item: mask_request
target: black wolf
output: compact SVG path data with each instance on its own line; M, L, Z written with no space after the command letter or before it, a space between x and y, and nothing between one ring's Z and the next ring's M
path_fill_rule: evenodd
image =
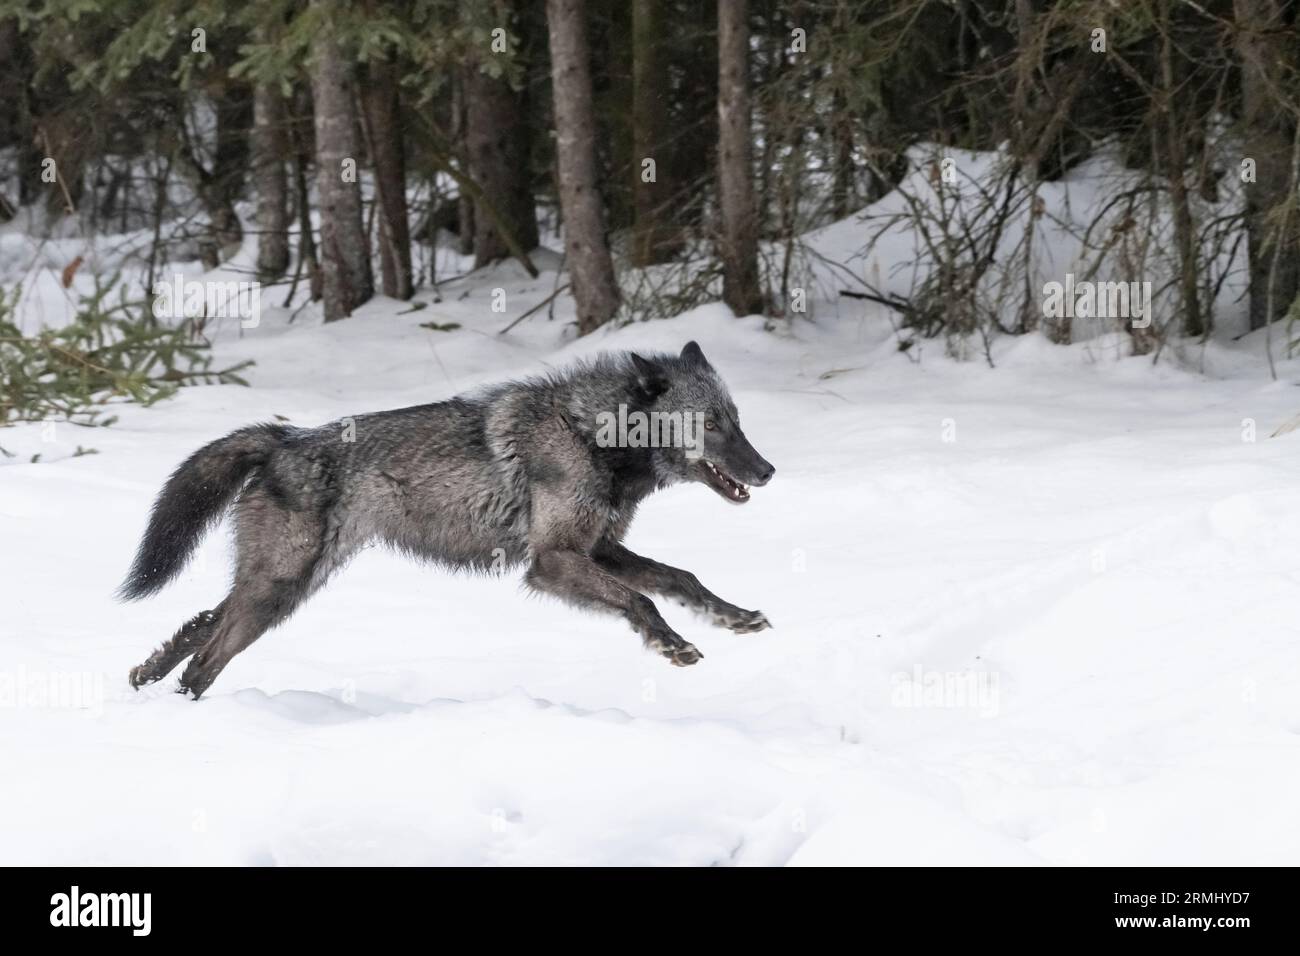
M220 604L195 616L129 676L133 687L159 680L190 655L179 689L199 698L233 657L290 614L360 548L375 540L448 567L483 571L527 564L526 584L578 606L622 615L649 647L679 666L693 664L703 655L668 626L644 591L669 596L739 634L770 627L765 615L722 601L689 573L637 555L620 545L639 502L657 489L679 482L700 482L733 504L749 500L748 485L766 485L775 470L747 441L727 388L694 341L678 355L607 354L560 374L501 385L439 403L369 414L311 430L267 423L243 428L198 450L175 471L161 491L120 596L132 600L156 593L180 571L203 534L235 500L236 564L232 590ZM678 441L648 441L645 428L612 437L611 421L679 423Z

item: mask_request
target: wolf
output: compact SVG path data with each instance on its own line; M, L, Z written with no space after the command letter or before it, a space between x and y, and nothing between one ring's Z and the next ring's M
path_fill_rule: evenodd
M369 414L311 429L270 422L242 428L199 449L178 467L160 491L120 596L130 601L154 594L181 571L203 535L233 505L236 552L233 586L219 605L196 615L128 676L134 688L160 680L189 657L177 690L199 699L233 657L287 617L361 548L376 542L447 568L480 572L525 566L527 587L585 609L621 616L649 648L681 667L699 662L702 653L667 625L648 593L673 599L736 633L755 633L771 626L765 614L733 605L706 589L693 574L638 555L621 544L640 502L656 490L685 481L703 484L732 505L748 503L751 486L766 486L776 471L747 440L728 389L697 343L691 341L677 354L607 353L555 374L497 385L441 402ZM602 441L600 421L620 412L688 416L702 423L696 445Z

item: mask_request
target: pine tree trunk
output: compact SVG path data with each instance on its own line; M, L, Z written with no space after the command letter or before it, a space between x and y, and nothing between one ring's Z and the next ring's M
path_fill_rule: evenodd
M663 21L663 0L638 0L633 9L633 159L635 224L633 229L631 257L634 265L643 266L669 260L679 251L680 243L671 218L673 206L677 199L668 147L668 77L661 51L666 25ZM654 161L654 181L647 182L643 163L648 159Z
M717 0L697 0L684 10L678 9L674 16L681 21L678 28L680 35L695 38L689 43L675 44L665 51L671 72L682 77L674 90L682 115L692 118L690 122L672 131L672 179L678 190L678 201L673 204L673 220L684 230L703 228L705 213L705 197L709 195L715 178L718 139L717 118L718 89L717 44L708 41L717 28Z
M363 224L361 191L354 171L360 156L350 66L343 55L333 30L320 30L313 42L314 64L311 77L314 105L318 199L320 218L320 253L324 315L327 322L342 319L373 296L373 285L369 249ZM351 160L352 175L345 175L344 160Z
M18 19L12 18L0 22L0 63L5 65L0 71L0 110L4 111L3 130L0 134L0 146L11 146L15 149L17 193L10 201L13 206L25 205L35 202L43 188L40 179L40 155L36 145L31 106L31 85L34 69L28 44L19 30Z
M380 257L383 295L402 300L409 299L413 293L411 253L406 192L403 132L399 109L396 66L390 61L372 60L369 65L365 96L366 120L380 212Z
M295 274L294 290L300 276L305 273L309 282L310 302L320 301L323 296L323 284L316 241L312 223L308 171L311 167L314 148L313 114L310 93L306 86L299 86L291 103L292 112L287 126L293 161L293 187L295 191L295 215L298 221L299 236L298 251L299 267Z
M1257 329L1284 315L1300 291L1300 218L1293 213L1282 223L1269 223L1270 214L1287 201L1292 186L1292 142L1296 134L1294 123L1276 99L1277 92L1285 89L1286 77L1295 67L1294 35L1286 34L1282 0L1235 0L1236 48L1241 67L1243 156L1255 161L1255 182L1246 184L1246 226L1248 238L1249 308L1250 329ZM1269 240L1281 243L1276 248Z
M847 100L842 89L837 89L833 96L834 115L831 121L831 129L833 180L832 201L834 219L842 219L850 213L855 199L855 169L853 161L853 129Z
M213 166L213 179L221 200L233 216L235 205L241 198L250 164L250 135L254 120L253 97L249 86L233 81L225 81L213 95L216 115L216 138ZM233 227L242 240L242 230L235 215Z
M481 71L477 64L471 64L464 70L465 136L469 175L482 190L484 199L494 204L498 215L494 216L476 203L473 217L475 268L509 257L509 245L500 233L501 228L509 228L523 251L530 251L538 245L536 215L528 172L529 146L529 124L521 95L513 90L504 79L495 78Z
M18 105L21 88L26 82L25 71L20 68L20 40L19 23L16 18L0 18L0 63L5 64L5 69L0 72L0 145L7 146L17 143L19 126Z
M271 84L258 84L254 91L254 136L252 177L257 200L256 222L259 235L257 270L259 279L265 283L275 280L287 271L290 260L288 233L288 184L285 161L289 153L285 104L278 88Z
M598 162L601 168L606 232L617 233L635 228L637 182L640 170L634 135L634 51L633 30L634 10L642 6L642 0L628 4L608 4L594 12L588 10L589 67L593 88L593 107L597 122ZM603 35L604 42L595 41Z
M589 333L611 319L619 306L619 294L606 237L601 197L597 187L593 101L583 0L546 0L552 65L557 161L566 234L566 255L577 311L579 334Z
M1208 332L1201 306L1198 273L1196 229L1186 183L1187 159L1185 144L1188 131L1180 121L1176 91L1178 86L1174 55L1172 0L1160 0L1160 68L1161 86L1158 93L1165 122L1162 149L1166 172L1170 185L1170 198L1173 215L1175 244L1178 250L1180 295L1183 314L1183 332L1190 337L1200 337Z
M458 188L456 225L457 239L457 252L463 256L474 255L474 201L465 188ZM466 129L467 125L466 112L465 71L461 70L453 81L452 90L453 137L462 155L468 157L469 151L466 139Z
M718 164L718 191L722 223L720 249L723 268L723 299L737 317L761 312L764 304L760 285L757 252L757 224L752 185L750 111L748 65L748 0L721 0L718 5L719 81L718 115L719 123Z
M24 118L28 71L22 57L22 40L19 30L19 23L16 18L0 19L0 63L5 65L0 71L0 148L16 147L16 154L22 157L22 145L31 135ZM0 206L0 215L4 215L4 209Z

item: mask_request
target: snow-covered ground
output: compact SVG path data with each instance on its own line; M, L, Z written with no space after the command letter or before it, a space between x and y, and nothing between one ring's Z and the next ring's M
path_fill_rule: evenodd
M1300 622L1294 610L1300 579L1300 431L1268 437L1300 410L1300 363L1284 361L1270 383L1257 336L1160 360L1128 359L1118 339L1060 348L1035 337L995 342L995 365L950 362L938 341L900 354L885 316L826 302L779 334L718 307L570 341L568 300L500 337L496 332L554 289L553 271L531 280L512 264L448 286L423 310L379 298L340 324L267 308L257 329L219 329L218 365L253 357L252 386L192 387L154 408L125 407L113 428L27 425L0 433L13 458L0 459L0 863L743 864L1300 863ZM729 601L766 611L776 628L745 638L712 628L662 601L665 616L707 659L682 670L645 651L623 624L528 595L517 579L455 577L370 549L294 617L237 658L197 705L162 685L132 693L125 675L183 621L225 594L228 538L215 533L177 584L143 605L113 601L158 487L182 456L240 424L279 417L307 425L354 413L441 399L479 384L550 368L602 349L676 349L695 338L731 384L749 437L778 473L743 509L698 486L674 488L649 500L629 536L633 549L692 571ZM491 311L493 288L506 290L506 312Z

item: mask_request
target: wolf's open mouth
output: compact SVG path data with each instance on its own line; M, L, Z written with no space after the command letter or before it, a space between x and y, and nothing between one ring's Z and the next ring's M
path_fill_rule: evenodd
M721 495L728 500L738 503L745 503L750 499L749 489L708 460L701 459L700 464L708 484Z

